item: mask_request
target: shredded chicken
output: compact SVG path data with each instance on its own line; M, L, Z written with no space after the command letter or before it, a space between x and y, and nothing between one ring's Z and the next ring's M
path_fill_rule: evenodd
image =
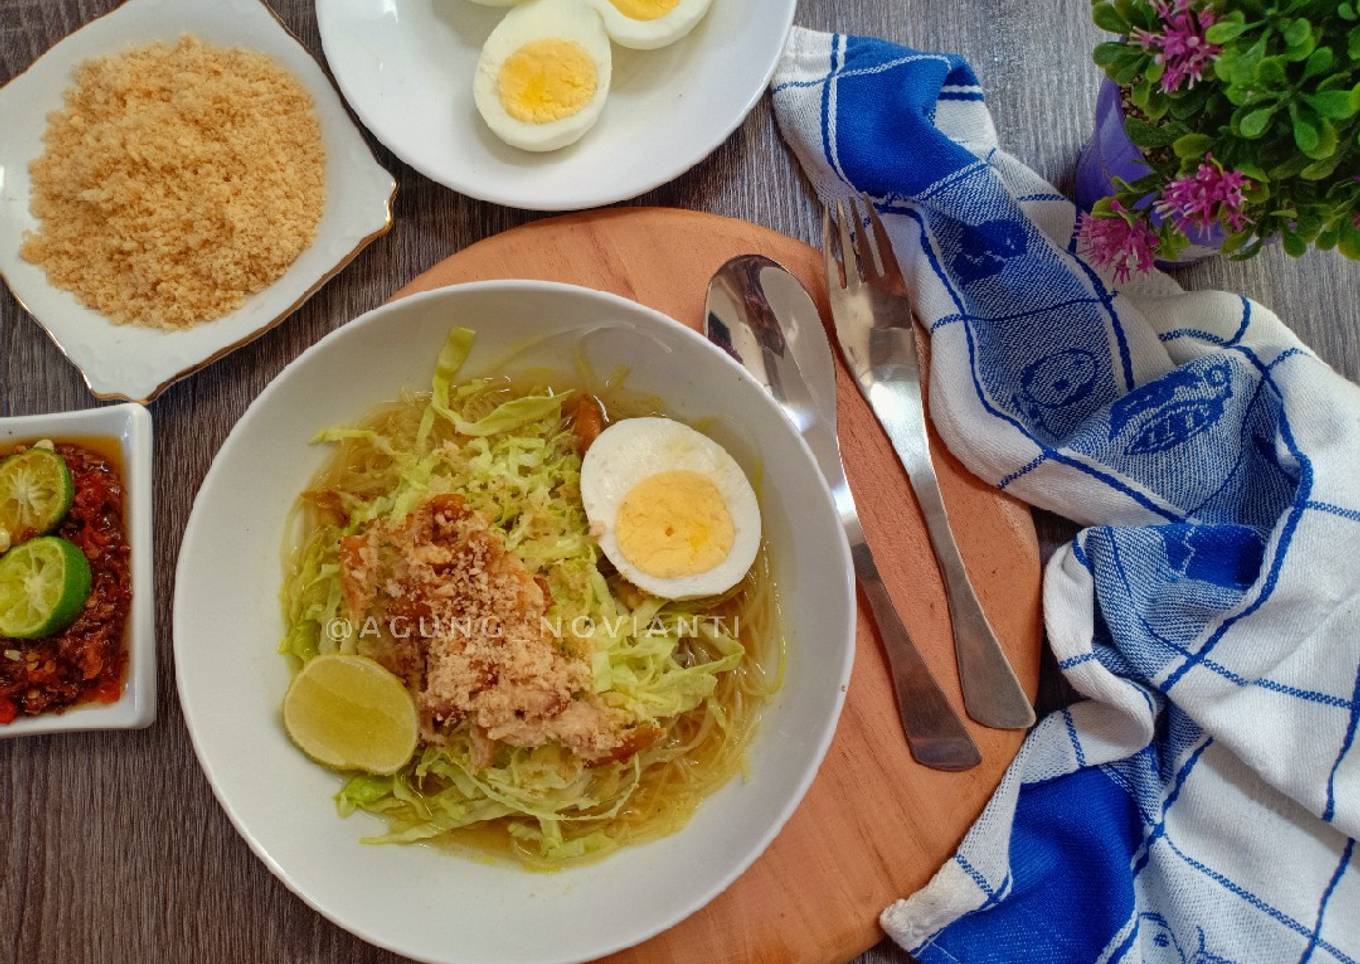
M362 622L372 618L380 628L380 643L367 649L401 678L417 696L424 738L437 743L446 728L468 720L478 764L492 761L498 743L530 748L555 741L590 762L625 758L645 744L620 710L601 705L590 691L591 675L587 661L554 635L547 619L547 590L505 546L502 537L456 495L438 495L396 524L377 522L341 543L342 584L349 612Z

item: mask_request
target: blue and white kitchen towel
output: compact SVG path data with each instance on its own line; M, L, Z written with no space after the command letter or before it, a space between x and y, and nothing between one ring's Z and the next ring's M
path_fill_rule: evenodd
M880 920L890 936L924 962L1255 961L1358 960L1360 950L1360 740L1360 390L1319 361L1269 310L1233 293L1184 291L1160 273L1115 288L1076 255L1074 205L1000 148L978 81L964 61L868 39L795 30L772 87L778 121L821 198L866 192L882 211L932 336L931 415L951 448L976 474L1016 496L1088 526L1051 560L1044 578L1047 632L1061 669L1085 700L1040 721L957 854L922 891L885 909Z

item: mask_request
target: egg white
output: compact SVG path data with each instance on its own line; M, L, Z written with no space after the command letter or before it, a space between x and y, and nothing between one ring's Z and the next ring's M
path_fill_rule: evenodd
M612 48L600 17L584 0L530 0L511 9L487 38L478 61L474 83L474 99L478 110L492 132L508 144L525 150L542 152L560 149L580 139L598 120L608 96L612 72ZM498 86L501 70L506 60L522 47L537 40L564 40L579 44L594 63L597 75L595 95L580 111L558 120L535 124L515 119L501 103Z
M730 454L713 440L682 423L667 418L643 417L622 420L608 427L593 441L583 460L580 483L583 506L605 556L627 580L644 591L663 598L680 600L716 595L736 585L747 574L760 548L761 520L757 498L745 474ZM732 546L725 558L706 572L668 579L650 575L631 563L619 548L615 521L626 496L641 481L658 473L676 470L693 471L706 477L715 485L729 513L734 529Z
M641 20L628 17L609 0L588 0L602 18L609 36L619 45L635 49L655 49L672 44L689 34L705 15L713 0L679 0L676 6L663 16L650 20Z

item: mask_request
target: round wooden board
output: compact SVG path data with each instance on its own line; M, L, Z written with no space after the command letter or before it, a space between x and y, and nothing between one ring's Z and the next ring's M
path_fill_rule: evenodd
M898 721L886 661L872 625L861 606L853 677L836 737L804 802L766 853L722 895L679 925L611 961L818 962L849 959L882 939L877 916L887 904L920 888L952 853L985 804L1022 740L1022 733L969 725L984 762L970 772L950 774L924 769L912 760ZM709 277L723 262L741 253L760 253L779 261L801 279L829 320L820 253L798 241L752 224L708 214L663 208L621 208L541 220L485 240L442 261L396 293L395 297L456 283L495 278L530 278L572 283L622 294L699 329ZM962 713L946 600L916 501L886 438L843 367L838 372L839 438L862 520L880 568L914 638L955 707ZM971 578L1028 693L1036 692L1041 642L1039 553L1029 509L972 476L932 437L936 468Z

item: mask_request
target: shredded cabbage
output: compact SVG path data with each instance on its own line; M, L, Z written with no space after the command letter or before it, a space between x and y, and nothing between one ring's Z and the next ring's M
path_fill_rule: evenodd
M353 775L335 797L342 816L359 809L386 817L390 830L370 842L409 842L454 836L466 828L495 827L508 851L529 866L544 868L599 855L627 841L676 828L701 795L739 768L759 700L778 685L736 636L724 634L710 616L719 611L753 619L757 636L777 631L732 594L714 600L680 603L641 594L603 566L579 497L580 458L563 403L567 395L546 389L520 394L505 379L479 378L455 382L473 344L473 331L455 327L439 355L429 397L408 399L357 426L327 429L316 440L340 445L336 457L304 496L288 558L282 598L287 628L279 649L301 663L326 652L363 652L363 639L334 629L345 624L338 551L340 539L377 518L400 520L434 494L454 491L502 533L506 544L550 589L549 619L571 630L575 651L588 653L597 699L627 712L640 725L662 729L664 736L626 762L587 766L562 747L502 748L492 766L476 767L468 734L458 730L447 745L427 745L395 776ZM675 810L668 824L630 805L640 787ZM761 588L757 605L772 609L771 590Z

